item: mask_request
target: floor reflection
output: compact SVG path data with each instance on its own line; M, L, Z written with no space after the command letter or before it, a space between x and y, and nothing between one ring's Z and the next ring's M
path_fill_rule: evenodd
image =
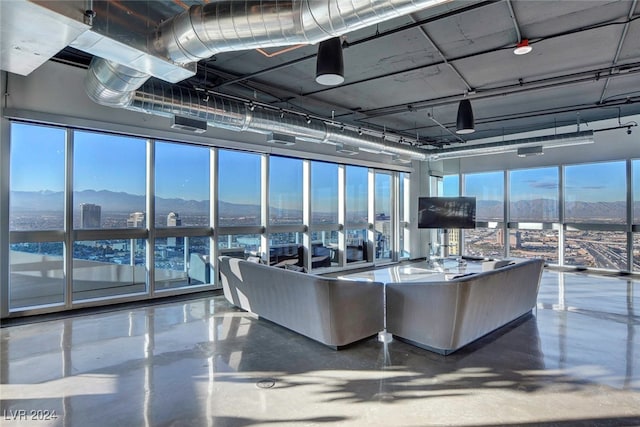
M622 425L640 424L640 380L637 367L638 346L635 336L640 320L634 312L639 300L635 293L638 279L545 271L536 310L530 315L445 357L396 340L384 344L373 337L337 352L286 329L229 306L221 295L194 300L4 327L0 355L2 414L12 416L23 410L49 410L59 417L44 425L67 426L106 425L179 426L230 426L276 424L405 425L449 424L460 425ZM21 425L18 420L4 419L2 425Z

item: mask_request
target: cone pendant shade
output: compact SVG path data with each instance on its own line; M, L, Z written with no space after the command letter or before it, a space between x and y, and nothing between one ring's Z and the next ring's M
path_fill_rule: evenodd
M474 118L472 108L469 99L462 99L459 104L457 116L457 120L456 131L457 134L467 134L475 132L474 123Z
M344 80L344 67L341 41L339 37L335 37L319 43L316 68L316 82L323 85L332 86L341 84Z

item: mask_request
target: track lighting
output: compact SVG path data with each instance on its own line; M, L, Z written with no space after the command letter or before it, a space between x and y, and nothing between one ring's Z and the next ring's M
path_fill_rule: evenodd
M457 115L456 134L467 134L475 132L474 124L474 120L473 111L469 100L465 98L460 101Z
M306 116L306 122L307 124L311 124L312 120L311 120L310 116Z
M316 82L323 85L332 86L338 85L344 82L344 69L342 47L340 37L336 37L323 41L319 44L318 49L316 68Z

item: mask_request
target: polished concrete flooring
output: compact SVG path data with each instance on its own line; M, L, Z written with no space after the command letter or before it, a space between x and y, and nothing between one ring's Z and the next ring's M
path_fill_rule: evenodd
M221 295L5 327L1 331L1 426L298 426L640 426L640 279L545 271L536 310L517 325L508 326L448 356L441 356L396 340L385 345L373 337L338 352L230 306Z

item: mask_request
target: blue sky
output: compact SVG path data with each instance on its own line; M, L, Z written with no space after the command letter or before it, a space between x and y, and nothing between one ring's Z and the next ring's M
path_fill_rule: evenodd
M144 139L77 131L75 135L74 168L74 190L81 191L87 189L106 190L136 194L145 194L146 143ZM64 191L64 155L65 133L63 129L12 123L12 164L11 183L12 191ZM158 143L156 151L156 186L159 197L178 197L186 199L207 200L209 196L209 152L208 148L166 143ZM568 200L624 201L626 196L625 161L568 166L565 170L565 186ZM260 158L258 154L219 150L220 183L219 194L221 199L233 203L258 203L260 199ZM535 169L512 171L511 177L512 194L529 194L533 192L541 197L553 197L557 192L556 168ZM284 194L301 193L302 184L300 167L287 167L293 160L274 158L271 167L274 177L271 181L271 192ZM474 195L486 199L501 200L503 196L503 172L466 175L466 195ZM314 164L314 178L324 188L317 203L332 197L337 187L336 165L318 162ZM389 190L385 177L378 174L376 180L378 202ZM635 200L640 199L640 160L634 160ZM445 195L457 195L457 180L446 178L443 185Z

